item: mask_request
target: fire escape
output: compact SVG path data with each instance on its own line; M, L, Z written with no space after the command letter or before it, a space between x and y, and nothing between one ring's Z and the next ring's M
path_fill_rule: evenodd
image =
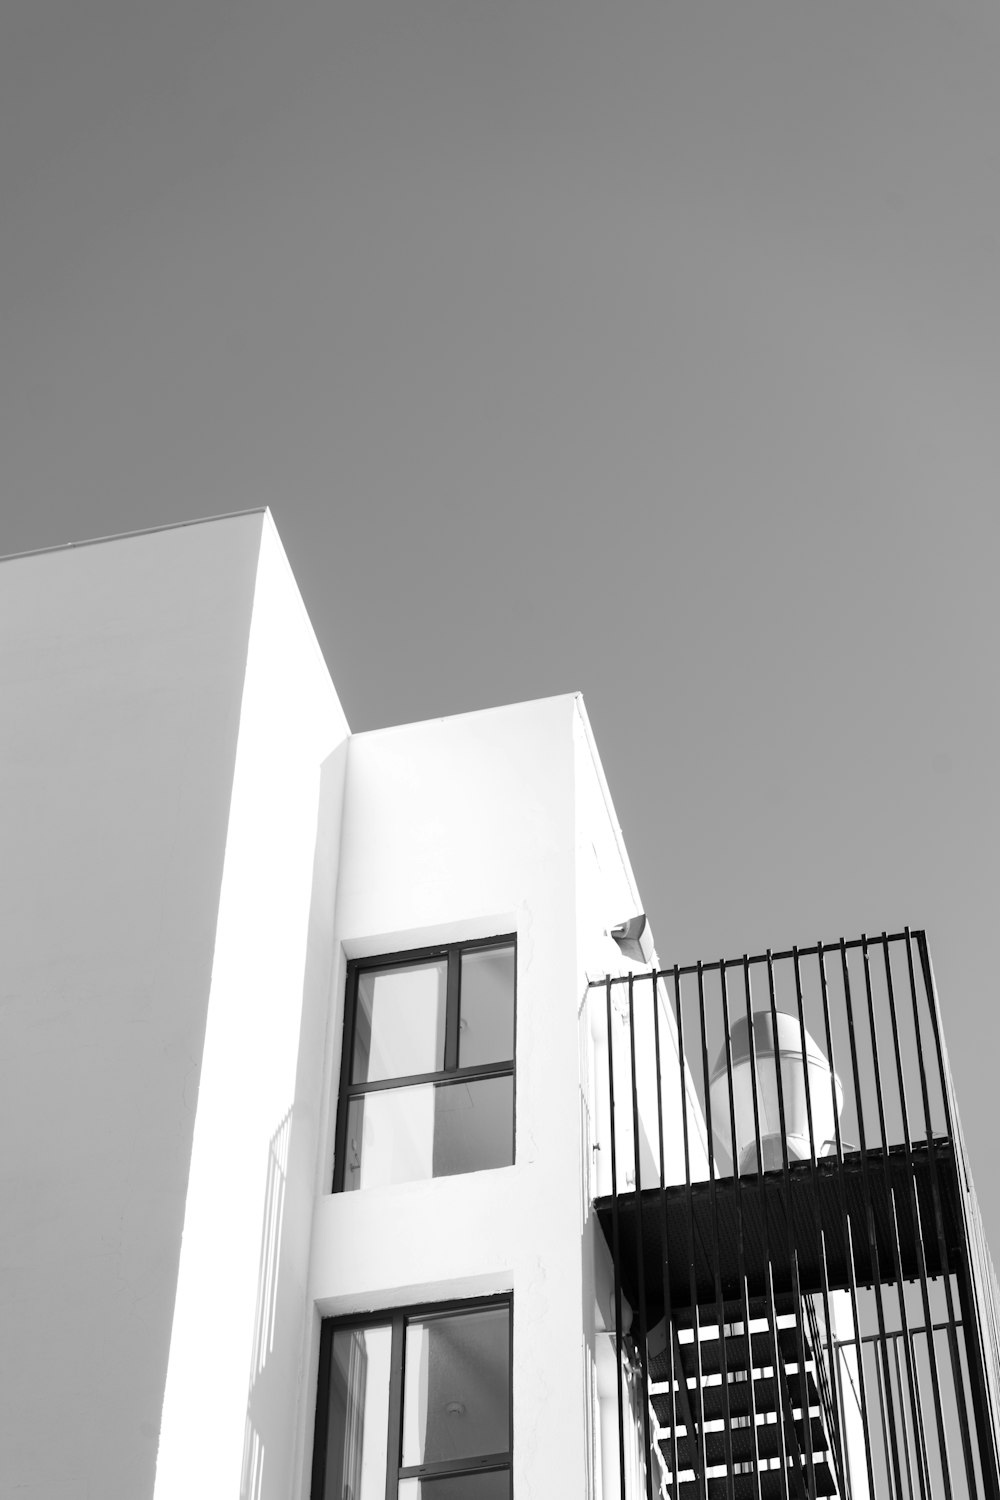
M908 931L607 979L590 990L606 1040L606 1099L611 1171L595 1209L613 1259L621 1500L810 1500L823 1495L855 1500L1000 1500L1000 1353L996 1285L969 1173L925 934Z

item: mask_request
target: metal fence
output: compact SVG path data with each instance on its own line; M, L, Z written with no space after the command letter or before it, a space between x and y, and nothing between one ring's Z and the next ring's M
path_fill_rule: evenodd
M610 1139L596 1211L614 1257L617 1353L646 1389L638 1434L645 1494L701 1500L836 1495L859 1500L1000 1500L1000 1380L996 1286L969 1174L925 935L908 931L612 978L591 989L590 1003L602 1007L607 1046L604 1114ZM625 1500L626 1404L618 1412Z

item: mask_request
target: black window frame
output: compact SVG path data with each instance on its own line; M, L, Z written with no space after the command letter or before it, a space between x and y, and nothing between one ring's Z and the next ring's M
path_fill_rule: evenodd
M342 1052L335 1135L333 1193L344 1192L348 1112L351 1099L390 1089L426 1085L476 1081L509 1076L512 1081L511 1138L511 1164L515 1159L517 1004L517 933L502 933L483 938L418 948L348 962ZM354 1047L359 977L365 973L443 960L447 962L444 1067L438 1070L361 1083L350 1082ZM463 1067L458 1066L459 1042L461 960L467 952L512 948L514 961L513 1032L512 1059Z
M419 1304L403 1308L322 1319L321 1330L310 1500L340 1500L324 1494L328 1439L328 1427L333 1339L337 1332L355 1329L391 1328L391 1338L387 1433L385 1500L397 1500L399 1482L411 1479L433 1479L501 1471L509 1472L513 1489L513 1440L514 1300L512 1290L490 1296ZM402 1453L406 1326L426 1318L473 1313L500 1306L508 1308L508 1446L506 1452L406 1467L401 1465Z

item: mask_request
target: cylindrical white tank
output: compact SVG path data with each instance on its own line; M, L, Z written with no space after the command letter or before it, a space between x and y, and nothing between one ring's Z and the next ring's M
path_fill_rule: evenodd
M813 1148L817 1157L831 1153L835 1132L834 1096L838 1118L843 1108L843 1088L823 1052L794 1015L762 1009L753 1015L753 1057L751 1061L750 1026L745 1016L735 1021L729 1034L732 1066L732 1107L735 1120L738 1168L741 1173L755 1171L758 1164L757 1127L760 1135L760 1164L763 1170L781 1168L783 1161L778 1082L780 1076L788 1161L805 1160L810 1157L809 1113L811 1109ZM724 1046L709 1082L713 1132L728 1153L731 1149L732 1135L726 1050ZM754 1071L756 1075L757 1115L754 1110ZM807 1111L806 1079L810 1101Z

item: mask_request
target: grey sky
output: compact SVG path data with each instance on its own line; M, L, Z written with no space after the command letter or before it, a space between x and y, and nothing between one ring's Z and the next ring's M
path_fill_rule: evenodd
M203 0L7 0L0 25L0 550L8 552L265 503L271 505L352 723L356 729L577 688L585 694L663 959L685 961L911 923L929 928L977 1178L995 1248L1000 1250L1000 1179L993 1162L997 989L992 959L998 898L1000 714L996 684L1000 436L1000 11L968 0L812 3L373 0L285 6Z

